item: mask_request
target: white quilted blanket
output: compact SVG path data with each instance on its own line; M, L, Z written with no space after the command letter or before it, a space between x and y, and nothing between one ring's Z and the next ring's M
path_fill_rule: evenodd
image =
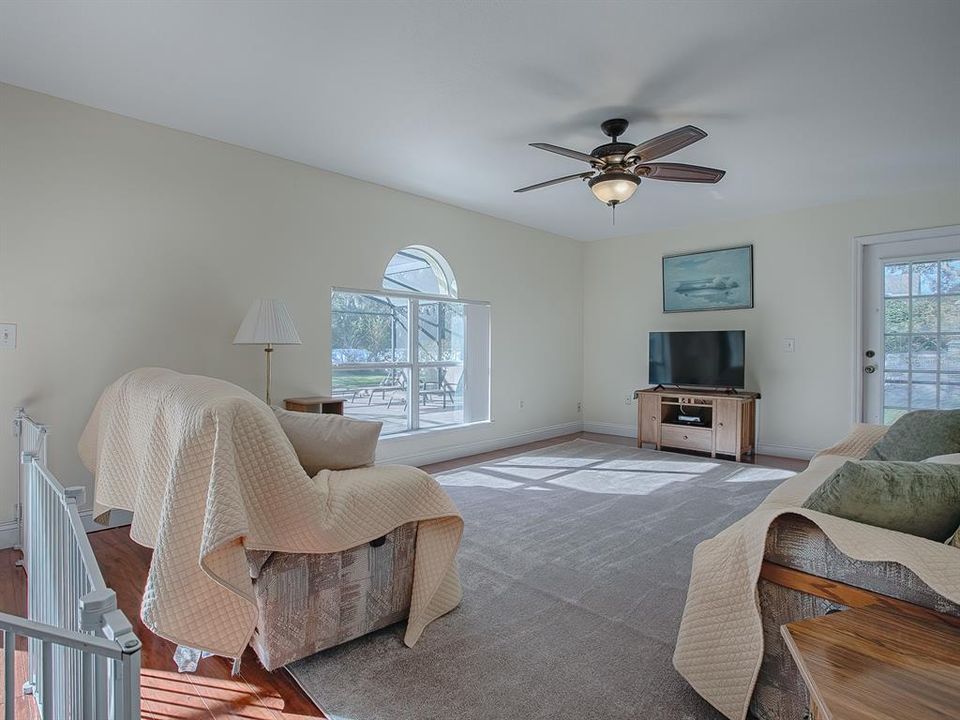
M251 393L224 381L149 367L126 374L104 391L78 445L83 463L96 475L96 510L118 508L133 511L132 539L154 550L141 610L142 620L153 632L174 642L230 657L240 657L253 632L258 617L244 549L313 553L338 552L372 540L407 522L419 521L413 591L404 642L411 647L431 621L455 608L462 597L455 559L464 525L457 508L435 480L415 467L381 466L342 471L322 471L312 478L305 473L271 409Z
M814 521L843 554L862 561L892 561L909 568L940 595L960 604L960 563L956 549L921 538L854 522L799 507L807 498L843 462L863 456L887 428L860 424L844 442L819 454L804 471L777 487L754 512L695 548L691 580L674 656L674 665L696 691L731 720L745 719L763 655L762 629L756 588L762 563L768 526L780 514L795 513Z

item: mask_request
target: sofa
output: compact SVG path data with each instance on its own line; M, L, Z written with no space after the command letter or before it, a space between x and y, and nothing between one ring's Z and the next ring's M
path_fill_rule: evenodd
M948 615L960 617L960 605L940 595L908 568L895 562L873 562L856 560L841 552L814 522L798 514L785 514L776 518L768 528L764 550L764 569L756 588L763 631L763 657L750 704L750 714L760 720L804 720L808 718L809 696L805 683L783 640L780 626L802 619L820 616L848 608L840 598L858 595L860 604L872 602L871 594L880 595ZM782 567L866 592L839 591L829 583L798 583L787 580ZM872 457L866 444L842 445L820 453ZM886 435L886 427L862 426L861 433L872 441ZM798 588L802 586L815 590L816 594Z
M865 562L854 560L841 553L814 523L798 515L783 515L775 520L768 532L764 557L766 562L904 601L939 612L960 617L960 605L951 602L932 590L910 570L894 562ZM799 671L784 643L780 629L783 624L831 613L848 607L838 602L786 587L761 577L757 587L763 628L764 654L750 706L751 714L760 720L803 720L808 717L809 695Z

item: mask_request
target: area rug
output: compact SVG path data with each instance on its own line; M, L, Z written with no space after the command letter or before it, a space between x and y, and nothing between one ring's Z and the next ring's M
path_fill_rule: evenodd
M557 720L635 720L642 717L693 720L722 718L672 669L671 658L686 591L694 546L751 511L771 490L793 472L606 443L578 440L520 455L458 469L438 476L463 513L466 525L459 560L465 599L458 609L430 625L414 649L403 647L401 624L290 664L287 669L322 710L337 720Z

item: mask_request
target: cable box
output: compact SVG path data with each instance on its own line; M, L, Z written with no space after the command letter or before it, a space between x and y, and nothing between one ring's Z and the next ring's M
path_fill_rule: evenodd
M682 415L682 414L677 416L677 422L679 423L691 425L702 425L703 421L699 416Z

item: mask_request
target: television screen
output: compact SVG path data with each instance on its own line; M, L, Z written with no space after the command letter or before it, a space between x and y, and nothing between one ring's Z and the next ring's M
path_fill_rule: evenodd
M744 374L745 332L741 330L728 331L676 332L649 332L649 382L653 384L729 388L744 388Z

